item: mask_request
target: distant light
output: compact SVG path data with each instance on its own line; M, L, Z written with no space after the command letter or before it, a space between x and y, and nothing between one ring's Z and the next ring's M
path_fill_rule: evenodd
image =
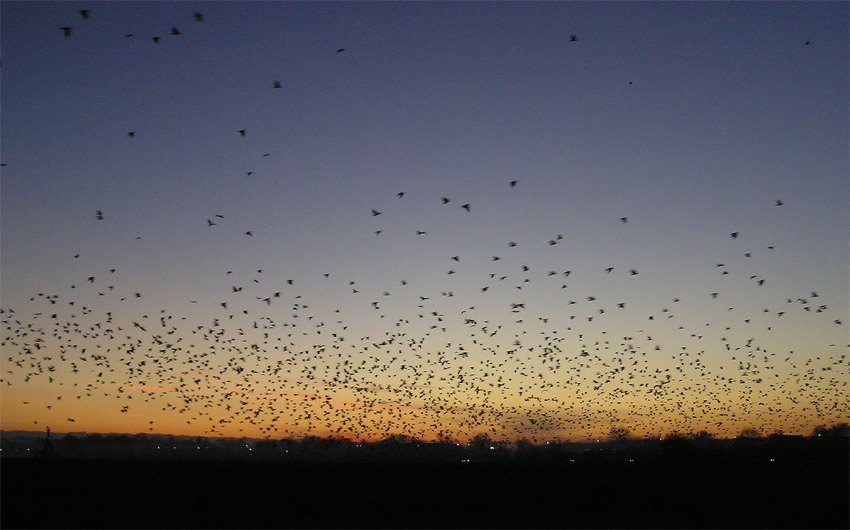
M776 460L774 458L770 458L770 461L773 462Z
M634 459L629 459L629 462L634 462Z
M493 450L496 448L494 446L489 446L491 447L488 449Z

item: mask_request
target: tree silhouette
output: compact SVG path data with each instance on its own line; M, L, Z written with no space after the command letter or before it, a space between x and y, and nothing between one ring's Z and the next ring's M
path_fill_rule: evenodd
M46 429L46 435L41 448L37 449L35 453L35 457L41 459L48 459L52 457L53 453L53 446L51 438L51 432L49 426Z
M813 437L850 437L850 424L846 423L840 423L830 427L823 425L815 427L812 434Z
M628 428L620 426L613 426L609 432L609 439L616 442L622 442L626 441L630 438L631 434L630 430Z

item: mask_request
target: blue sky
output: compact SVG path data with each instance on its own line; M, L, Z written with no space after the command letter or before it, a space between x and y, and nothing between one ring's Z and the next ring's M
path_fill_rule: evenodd
M483 385L493 381L489 355L509 363L522 351L538 370L551 334L562 336L564 364L588 347L611 342L584 370L589 382L576 383L588 421L580 430L562 409L569 397L518 376L499 404L462 398L502 418L508 403L530 417L541 413L527 393L548 396L558 436L590 436L621 422L645 433L698 426L699 418L675 419L647 428L640 417L618 409L592 382L636 336L651 335L664 351L704 351L713 377L738 364L725 345L796 355L843 370L838 388L818 382L823 399L846 399L848 294L848 9L846 3L556 2L327 3L323 2L3 2L2 7L2 306L27 319L55 308L34 295L51 293L91 309L89 326L111 314L126 325L165 312L181 322L177 336L218 320L224 333L255 344L263 340L251 326L262 317L301 326L291 351L306 351L346 332L348 355L358 356L377 337L400 332L432 353L472 351L456 362ZM779 425L765 413L720 427L805 428L837 418L793 407L782 396L774 404L790 419ZM36 384L16 381L23 371L3 375L4 418L51 418L17 405ZM410 347L394 353L419 371L449 378ZM677 363L674 356L651 356L638 381ZM346 388L308 384L316 394L369 401ZM767 363L783 382L801 374L799 365ZM651 402L639 388L625 398L639 409L670 404ZM696 368L686 363L679 374L681 389L694 388ZM415 405L425 411L442 392L433 386ZM138 376L117 369L114 386L136 384ZM735 384L744 394L762 385L748 378ZM337 360L321 356L329 374L342 373ZM117 414L115 430L142 428ZM267 386L285 392L295 380L275 381ZM626 369L611 376L614 385L629 382ZM499 325L491 352L484 338ZM227 354L218 352L211 365L226 364ZM6 322L3 337L13 338L15 325ZM381 378L369 363L361 376ZM191 430L213 420L191 419ZM78 372L64 381L88 381ZM192 395L221 391L197 387Z

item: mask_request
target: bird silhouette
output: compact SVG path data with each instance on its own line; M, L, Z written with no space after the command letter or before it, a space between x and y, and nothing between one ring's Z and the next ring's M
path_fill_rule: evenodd
M60 28L62 31L65 38L69 38L71 36L73 27L68 26L64 26Z

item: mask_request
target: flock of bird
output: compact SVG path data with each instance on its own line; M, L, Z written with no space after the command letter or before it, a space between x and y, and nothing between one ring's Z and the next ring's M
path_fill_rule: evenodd
M650 435L704 429L719 435L735 435L742 427L783 425L788 431L803 427L812 419L846 416L848 357L833 343L830 355L814 356L766 347L760 338L790 319L844 326L816 291L792 294L782 305L744 316L724 307L729 316L694 328L680 306L723 303L722 288L704 293L704 301L673 297L663 306L639 305L574 288L572 281L603 282L618 277L640 283L642 275L635 264L601 263L593 270L539 263L516 265L526 245L545 248L567 244L562 233L532 241L509 240L487 257L449 253L433 258L434 267L446 267L446 284L416 284L412 279L392 278L377 289L318 269L313 277L271 278L262 268L251 271L220 270L223 289L188 301L203 314L215 313L213 321L198 322L197 314L180 314L169 309L140 313L134 304L146 291L109 264L82 276L73 286L53 286L29 298L30 308L2 307L2 387L8 396L19 386L38 386L43 397L38 403L25 401L35 425L79 424L81 419L64 413L76 402L106 403L105 414L138 415L147 432L175 429L218 436L258 435L269 437L330 435L372 439L395 434L428 439L464 439L481 433L500 439L543 441L568 434L600 434L619 424ZM755 262L754 251L737 245L744 237L738 230L722 236L731 246L716 265L717 281L740 272L724 264L728 257L742 255ZM476 215L475 197L458 201L436 192L430 200L435 210L461 207L460 215ZM213 232L231 220L229 212L201 216L197 222ZM536 297L560 297L559 311L546 314L535 309ZM385 203L363 212L364 223L385 221L389 214ZM490 262L492 272L478 278L463 266L473 260ZM489 307L487 298L497 291L516 297L507 307ZM635 217L611 215L611 224L625 228L635 225ZM97 223L113 223L106 204L90 218ZM331 308L318 291L332 291L345 304ZM522 178L501 183L508 193L522 193ZM411 201L411 191L388 193L387 201ZM765 278L755 274L747 280L754 289L765 288ZM618 322L643 322L624 335ZM61 27L64 38L75 37L73 26ZM740 339L736 328L750 326L747 339ZM370 233L381 236L385 225L372 225ZM766 207L784 209L783 201L773 199ZM80 9L83 22L97 14ZM236 141L249 133L242 129L233 131ZM194 21L202 24L205 15L196 11ZM183 34L175 25L169 35Z

